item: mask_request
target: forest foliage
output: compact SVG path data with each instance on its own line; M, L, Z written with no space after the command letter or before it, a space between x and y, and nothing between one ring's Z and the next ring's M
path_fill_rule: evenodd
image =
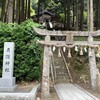
M15 23L7 23L9 24L0 22L0 76L2 76L2 70L3 58L3 54L4 42L14 42L15 44L15 55L14 59L15 57L14 64L14 75L17 79L19 81L28 81L37 80L39 79L40 71L40 65L41 53L41 49L39 48L39 44L36 42L38 38L37 39L36 34L34 30L33 31L33 26L37 27L39 26L38 24L33 22L32 20L25 20L27 21L23 22L19 25Z
M87 30L87 10L87 4L88 0L0 0L0 20L3 22L15 22L20 24L20 23L29 18L33 18L31 17L35 14L39 14L39 13L44 11L45 10L49 11L55 15L60 17L60 24L63 24L63 28L69 30L79 30L84 31L82 30ZM100 0L93 0L94 18L94 24L96 30L100 29Z
M15 22L20 24L22 22L29 18L33 18L31 17L35 14L40 14L38 13L45 11L43 10L47 10L51 12L56 16L59 16L60 18L59 22L60 21L64 26L62 27L68 30L86 30L87 24L87 1L89 0L0 0L0 20L3 22ZM94 24L96 30L100 29L100 0L93 0L94 4L93 6L94 10Z

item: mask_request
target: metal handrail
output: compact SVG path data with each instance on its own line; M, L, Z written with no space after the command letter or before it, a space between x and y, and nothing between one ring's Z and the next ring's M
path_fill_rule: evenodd
M52 61L50 63L51 75L53 82L55 81L53 69L52 59L52 57L50 61Z
M69 69L68 65L65 58L63 53L61 49L61 51L62 57L64 61L66 68L68 72L69 78L70 76L70 81L73 82L73 81L70 70Z
M54 73L54 83L56 80L56 72L54 60L54 59L53 55L51 58L53 71Z

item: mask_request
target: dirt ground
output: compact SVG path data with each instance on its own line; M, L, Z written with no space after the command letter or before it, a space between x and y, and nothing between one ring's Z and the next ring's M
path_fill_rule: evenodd
M39 99L38 98L42 98L40 99L39 100L60 100L54 88L55 87L51 87L50 90L50 97L46 98L41 97L41 92L39 91L37 96L37 99L35 100L37 100Z
M89 92L100 99L100 93L99 93L96 91L88 90Z
M100 100L100 93L95 90L95 91L91 89L91 87L90 83L79 83L81 84L77 84L86 90L90 93L99 98Z
M39 83L36 81L32 81L34 82L25 82L17 83L17 87L14 92L16 93L17 92L23 93L27 93L31 91L33 87L37 85Z

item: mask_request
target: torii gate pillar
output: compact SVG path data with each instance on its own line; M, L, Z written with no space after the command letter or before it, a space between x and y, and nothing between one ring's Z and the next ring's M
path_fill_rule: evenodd
M96 90L96 76L97 72L96 63L95 53L94 48L89 47L89 64L90 72L91 82L91 86L93 90ZM88 7L88 28L89 32L93 31L93 0L87 0L88 2L87 1ZM91 45L93 42L93 36L92 38L91 34L89 34L88 41Z
M96 61L94 48L89 47L88 55L89 59L89 63L90 73L91 82L91 86L93 90L96 90L96 76L97 74ZM93 39L92 36L89 36L88 38L88 42L91 42L89 43L93 42L92 39Z
M44 50L43 61L43 66L42 79L41 92L42 90L41 96L44 97L49 97L50 96L50 92L49 94L50 90L49 83L50 83L49 79L50 81L49 76L49 70L50 60L49 51L49 47L48 46L44 46ZM51 41L50 40L50 36L46 36L45 38L45 42Z

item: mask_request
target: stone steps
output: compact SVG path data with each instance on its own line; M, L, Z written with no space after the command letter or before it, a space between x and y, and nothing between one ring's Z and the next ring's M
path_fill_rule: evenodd
M56 78L56 80L59 79L63 79L61 80L66 79L66 80L69 79L69 77L65 75L66 76L62 75L58 75Z
M63 83L70 83L70 80L66 79L68 80L64 79L66 80L62 79L64 80L60 79L57 79L56 82L56 84Z
M60 70L62 71L56 71L56 75L59 76L68 76L68 73L66 71Z
M68 74L64 73L65 74L59 73L61 74L58 73L55 75L60 76L68 76Z
M63 68L56 68L56 72L61 72L66 73L67 71L67 69Z
M62 57L58 57L58 55L57 50L56 50L53 55L54 59L55 66L56 72L56 83L69 83L70 81L70 79L65 65L64 61Z

